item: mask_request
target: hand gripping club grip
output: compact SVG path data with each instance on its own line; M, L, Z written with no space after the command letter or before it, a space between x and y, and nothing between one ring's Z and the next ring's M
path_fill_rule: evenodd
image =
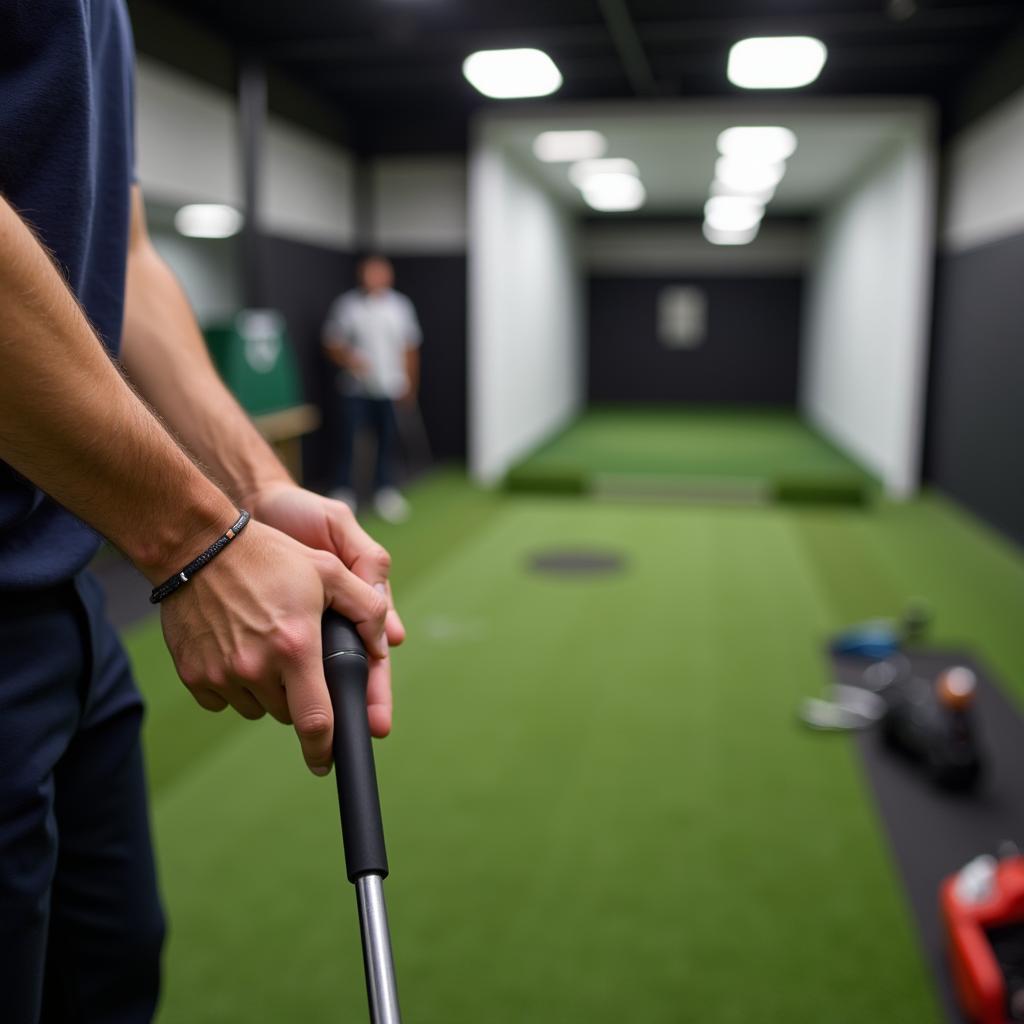
M334 713L333 752L347 873L351 882L364 875L373 874L386 878L388 869L374 761L366 707L368 663L364 645L353 623L329 609L323 617L322 632L325 677Z

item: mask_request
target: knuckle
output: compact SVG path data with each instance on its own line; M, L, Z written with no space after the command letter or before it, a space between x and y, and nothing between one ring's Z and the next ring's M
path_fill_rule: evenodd
M314 709L297 716L294 723L297 734L306 739L320 739L326 737L331 727L331 717L327 712L321 709Z
M215 690L223 689L227 681L227 674L226 667L222 665L211 665L202 673L206 685Z
M281 623L272 638L271 645L274 652L278 657L288 661L298 660L308 649L310 642L308 632L303 626L296 623Z
M382 619L386 616L388 609L388 603L386 598L377 592L373 592L373 597L368 600L368 606L367 611L371 619Z
M249 682L255 682L263 677L263 659L255 652L249 649L245 649L235 653L230 660L229 671L236 678Z
M177 665L178 675L182 682L188 689L193 690L201 686L204 681L202 672L197 665L189 663L182 663Z
M392 563L392 557L389 551L381 545L376 544L370 556L376 564L386 573L390 570Z

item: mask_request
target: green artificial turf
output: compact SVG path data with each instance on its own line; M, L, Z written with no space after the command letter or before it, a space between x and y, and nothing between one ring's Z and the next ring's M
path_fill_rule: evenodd
M911 597L925 597L935 610L939 639L969 643L1024 697L1024 566L1017 553L937 498L874 509L615 505L568 498L495 498L446 475L419 487L408 526L377 530L394 551L397 587L411 639L396 655L397 731L376 749L393 874L387 883L404 1015L409 1024L616 1022L931 1022L940 1016L903 894L850 740L801 731L793 714L800 696L819 691L827 675L819 648L826 633L860 616L894 613ZM177 682L152 625L142 625L127 640L150 704L147 738L160 869L171 921L162 1024L365 1020L363 983L352 891L343 875L333 782L308 775L289 729L198 711ZM539 576L526 571L530 554L555 547L594 547L624 554L626 572L592 579Z
M765 495L793 501L863 501L874 487L871 477L808 427L792 411L768 409L758 411L688 407L594 407L565 430L512 468L505 483L514 491L552 491L560 484L563 491L585 492L613 480L619 486L631 480L642 488L668 479L693 484L704 482L743 482L761 487Z

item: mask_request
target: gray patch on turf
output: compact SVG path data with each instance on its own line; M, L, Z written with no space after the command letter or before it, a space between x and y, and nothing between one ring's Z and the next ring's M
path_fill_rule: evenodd
M856 744L914 914L925 957L935 977L940 999L949 1020L960 1024L965 1021L957 1006L938 903L940 882L980 853L995 853L1000 843L1008 839L1024 843L1024 720L991 675L977 659L964 651L918 651L909 653L913 674L928 679L957 664L974 670L979 684L974 707L974 719L984 764L982 777L974 793L948 793L935 788L918 765L885 748L880 733L870 729L856 734ZM830 655L836 680L842 684L859 685L867 659Z
M532 554L529 559L529 567L531 571L544 574L560 576L588 576L618 574L625 570L625 557L615 552L593 549L551 549Z

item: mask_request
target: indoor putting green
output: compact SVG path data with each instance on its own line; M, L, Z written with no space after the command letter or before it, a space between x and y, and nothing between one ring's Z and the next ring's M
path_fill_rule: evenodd
M510 490L531 491L657 493L659 488L709 489L715 495L730 487L735 494L761 498L857 502L866 500L875 486L871 477L810 428L793 411L777 409L733 410L725 408L600 406L592 409L511 469L506 481Z
M642 505L482 494L450 474L434 478L413 492L415 516L405 528L374 528L395 555L395 581L411 640L396 656L396 730L377 752L392 872L387 886L404 1017L409 1024L637 1022L931 1022L940 1012L902 891L851 741L800 731L793 712L800 697L820 691L826 672L819 645L829 631L864 616L897 611L911 596L926 596L935 611L937 641L969 644L1024 698L1024 561L1009 547L938 498L872 509ZM162 1023L363 1021L366 1013L353 893L343 874L333 780L316 780L304 769L290 729L199 711L176 680L153 620L131 630L127 640L150 704L147 739L160 870L171 923ZM626 571L595 578L561 578L528 572L531 555L558 548L619 552Z

